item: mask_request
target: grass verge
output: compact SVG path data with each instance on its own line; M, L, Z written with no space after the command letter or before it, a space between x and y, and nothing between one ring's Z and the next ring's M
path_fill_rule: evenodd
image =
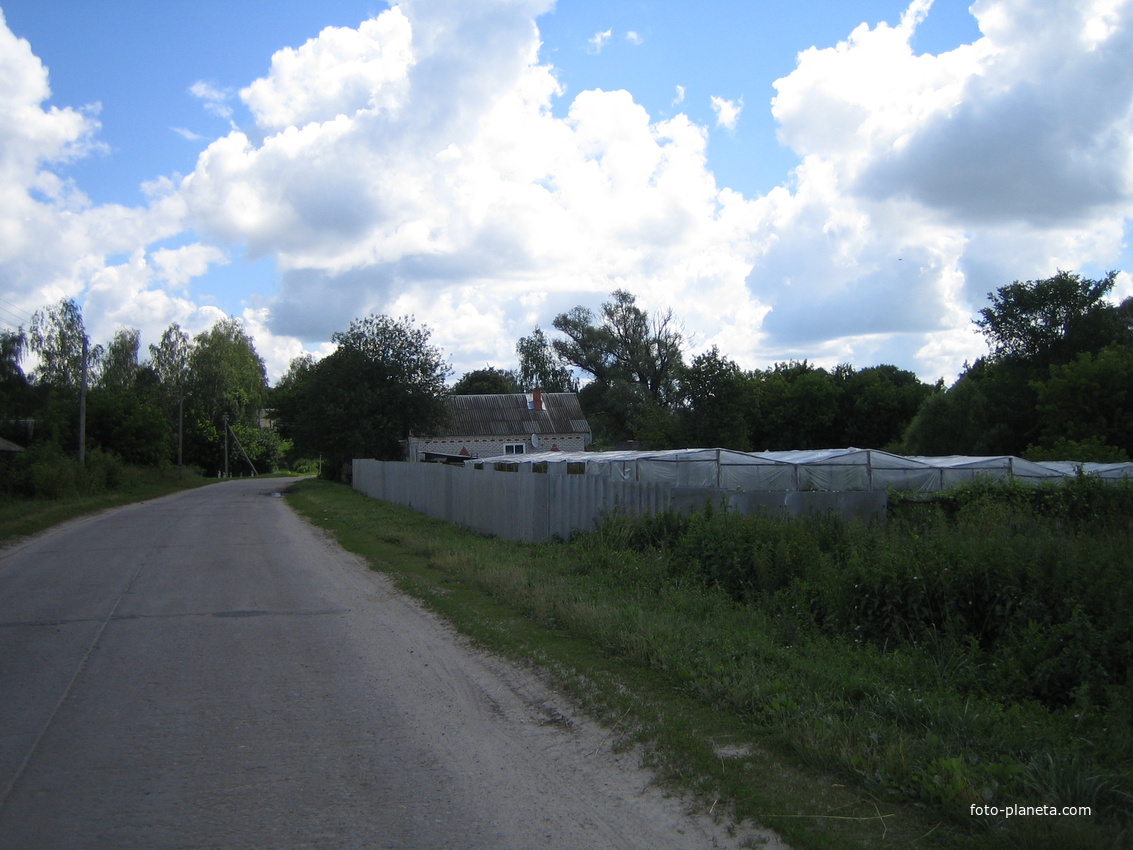
M856 654L857 670L833 669L848 657L815 639L797 644L768 638L778 627L716 588L665 580L660 560L581 540L567 544L529 545L491 540L388 503L366 499L347 487L311 480L295 485L289 503L411 594L485 648L544 670L589 712L610 727L613 746L639 746L664 783L693 797L705 810L738 823L747 820L775 829L797 850L909 847L961 850L1005 847L1117 847L1120 840L1064 818L1035 820L1007 831L1002 821L968 819L932 805L897 802L843 766L856 755L838 749L870 745L869 722L884 723L881 712L860 722L814 712L805 702L842 705L844 714L854 714L844 689L849 679L883 678L887 672L868 669L881 656ZM880 685L858 697L857 703L916 702ZM963 764L944 765L924 782L946 782ZM866 755L900 762L902 753L888 750ZM755 702L767 709L757 713L734 708ZM879 739L876 748L904 746ZM722 694L729 684L743 694Z
M189 472L179 475L176 469L163 470L133 470L128 481L118 488L88 495L71 495L61 498L21 498L13 496L0 497L0 544L37 533L59 523L102 510L159 497L174 492L213 483L215 479L204 478L198 474Z

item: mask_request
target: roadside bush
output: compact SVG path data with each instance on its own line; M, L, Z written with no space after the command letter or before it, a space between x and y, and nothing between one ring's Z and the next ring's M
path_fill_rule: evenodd
M11 475L4 485L4 491L13 497L55 499L63 498L78 493L78 466L74 459L68 456L53 441L32 445L14 459L11 465Z
M124 465L115 455L98 449L92 449L86 453L85 466L80 470L78 478L82 495L94 495L109 490L116 490L122 485L124 474Z
M645 663L662 666L706 698L718 700L773 729L820 768L847 771L881 796L933 804L965 821L970 803L1018 801L1045 783L1071 783L1071 792L1057 792L1073 806L1094 799L1108 816L1129 820L1128 766L1133 760L1133 506L1131 488L1080 478L1064 488L978 485L945 495L935 504L899 505L888 525L845 522L828 516L785 520L710 509L697 514L612 519L572 549L579 573L601 582L606 574L628 584L647 577L626 565L650 562L658 599L694 599L694 585L731 601L735 614L716 608L710 619L733 619L736 625L687 625L660 631L642 611L623 644ZM1049 764L1075 766L1069 778L1047 776Z
M1052 710L1084 702L1104 709L1128 705L1133 659L1133 487L1081 477L1059 487L977 483L941 496L930 509L896 510L888 527L842 521L830 516L784 520L763 515L745 516L714 508L690 516L668 513L652 517L610 520L598 533L611 563L619 560L616 550L654 551L665 561L662 572L671 583L693 581L725 591L735 602L751 606L771 618L785 639L807 630L889 651L903 648L929 655L952 687L1005 700L1035 700Z
M81 496L89 496L130 486L137 483L140 473L137 469L126 465L117 456L94 447L86 453L84 468L80 467L75 457L61 448L56 442L35 443L8 463L7 475L0 479L0 494L13 498L58 500Z

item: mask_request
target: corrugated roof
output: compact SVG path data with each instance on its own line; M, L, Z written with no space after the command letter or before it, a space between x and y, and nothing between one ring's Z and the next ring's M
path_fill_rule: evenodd
M527 394L456 395L446 398L452 417L451 423L437 436L504 436L522 434L590 433L590 429L575 393L551 393L543 392L542 397L543 410L539 411L530 408Z

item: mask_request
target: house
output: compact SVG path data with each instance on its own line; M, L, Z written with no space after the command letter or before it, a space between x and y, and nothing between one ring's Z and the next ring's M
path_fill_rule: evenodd
M407 442L407 454L410 461L455 461L478 457L551 451L582 451L591 443L591 432L575 393L544 393L537 387L531 393L449 396L446 400L451 416L449 424L436 435L429 437L410 436Z

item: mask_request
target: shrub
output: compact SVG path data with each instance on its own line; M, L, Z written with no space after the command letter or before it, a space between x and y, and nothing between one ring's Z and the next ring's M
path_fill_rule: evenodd
M784 635L809 630L886 650L904 648L929 655L956 687L1011 699L1033 699L1054 710L1084 699L1104 708L1124 699L1133 662L1133 622L1128 615L1133 596L1132 532L1133 488L1083 477L1058 487L978 483L940 497L934 510L919 508L911 521L899 515L886 527L842 521L830 516L785 520L764 515L743 516L711 507L690 517L668 512L654 517L609 519L600 532L612 563L620 559L613 551L626 548L656 552L665 561L661 572L670 582L695 581L724 591L735 601L768 614Z
M34 444L20 454L12 466L12 476L5 489L16 497L33 498L60 499L76 493L78 481L78 465L74 459L64 454L58 445L52 442Z

